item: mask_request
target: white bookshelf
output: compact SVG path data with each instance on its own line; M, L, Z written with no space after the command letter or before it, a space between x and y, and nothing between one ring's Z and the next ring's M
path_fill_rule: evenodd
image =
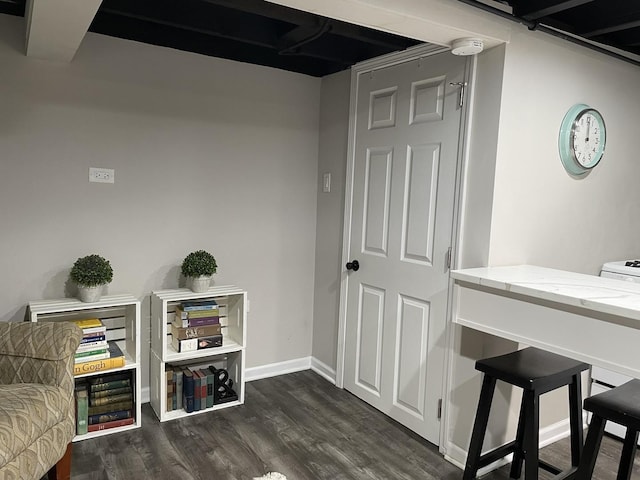
M235 286L210 287L206 292L196 293L187 288L156 291L151 294L151 338L150 361L150 396L152 408L161 422L239 405L244 403L245 380L245 351L247 331L247 295L245 291ZM238 396L237 400L219 404L212 407L187 413L184 409L167 411L167 396L166 373L167 366L205 367L211 365L226 369L234 383L233 388ZM223 346L188 352L179 353L172 346L170 328L174 315L175 307L183 301L213 299L218 305L223 338Z
M28 305L28 313L32 322L46 321L65 321L77 319L99 318L107 328L106 336L108 341L116 341L125 356L125 365L122 367L74 376L78 379L95 376L100 376L121 371L131 371L134 379L134 404L135 420L133 424L75 436L73 442L138 428L141 426L141 379L140 356L141 351L140 342L140 301L131 295L125 294L103 296L98 302L86 303L70 298L54 300L31 301Z

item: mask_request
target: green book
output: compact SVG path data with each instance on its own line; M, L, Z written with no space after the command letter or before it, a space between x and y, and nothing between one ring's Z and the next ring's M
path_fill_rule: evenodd
M76 434L81 435L88 433L88 398L86 386L82 386L76 387Z

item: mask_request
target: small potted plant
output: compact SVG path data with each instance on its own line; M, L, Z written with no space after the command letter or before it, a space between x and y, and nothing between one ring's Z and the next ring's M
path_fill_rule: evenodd
M70 272L70 278L78 286L79 299L83 302L94 302L99 300L102 294L103 286L111 282L113 277L113 271L109 261L102 257L96 254L92 254L77 259Z
M190 280L191 284L191 290L197 293L206 292L209 288L211 276L216 273L217 268L217 264L213 255L203 250L197 250L187 255L183 261L181 268L181 272L183 276Z

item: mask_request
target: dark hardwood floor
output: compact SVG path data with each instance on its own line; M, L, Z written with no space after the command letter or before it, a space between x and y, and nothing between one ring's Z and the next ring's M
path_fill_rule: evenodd
M143 426L139 429L78 442L73 447L72 480L165 479L250 480L269 471L277 471L286 475L288 480L425 479L459 480L462 474L461 470L444 460L437 448L388 418L344 390L338 389L310 370L247 383L245 405L160 423L148 404L143 405ZM596 478L604 480L615 479L620 443L607 437L597 463ZM568 442L562 441L543 449L542 458L561 464L568 460ZM484 477L488 480L508 479L508 468L503 468ZM640 473L640 464L637 459L634 473ZM541 479L548 478L545 473L541 473Z

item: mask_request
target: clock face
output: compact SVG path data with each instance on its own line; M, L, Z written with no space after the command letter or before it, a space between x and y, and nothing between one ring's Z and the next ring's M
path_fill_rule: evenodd
M598 111L584 104L578 104L571 107L565 116L562 123L559 136L559 151L562 162L565 168L571 175L580 176L585 174L595 167L603 157L606 141L606 127L602 117Z
M582 112L576 119L573 124L570 148L577 163L581 166L588 169L594 167L602 157L604 143L604 124L601 117L595 110L589 109Z

